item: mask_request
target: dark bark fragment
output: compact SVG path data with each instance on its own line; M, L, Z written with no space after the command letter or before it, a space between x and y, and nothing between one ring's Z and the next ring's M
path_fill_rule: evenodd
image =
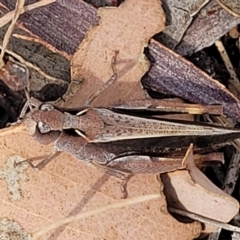
M236 26L240 23L240 18L235 17L218 5L216 1L210 1L210 3L205 6L198 14L194 20L191 25L185 33L183 38L179 44L174 50L181 55L189 55L202 49L212 45L215 41L225 34L231 29Z
M239 102L225 87L214 80L205 73L179 55L173 52L154 40L151 40L149 47L149 52L154 63L149 72L143 77L142 81L143 85L153 90L163 93L169 93L195 103L205 104L222 104L223 106L224 114L237 120L240 121L240 106Z
M44 41L51 45L60 52L64 52L71 55L75 52L79 44L84 38L86 34L90 27L97 25L99 21L99 17L97 16L96 9L88 4L78 0L64 1L59 0L53 3L40 8L35 9L29 12L27 12L21 15L18 22L25 28ZM15 6L15 1L1 0L1 3L5 6L10 10L13 10ZM37 2L36 0L27 0L25 5L31 4Z

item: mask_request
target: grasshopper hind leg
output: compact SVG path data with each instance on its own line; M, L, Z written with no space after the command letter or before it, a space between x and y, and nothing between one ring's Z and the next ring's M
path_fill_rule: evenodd
M122 199L123 199L127 198L128 194L127 189L127 184L129 180L134 174L128 173L130 174L123 173L119 171L112 169L109 168L105 166L102 166L93 162L88 163L90 164L96 168L100 171L111 176L113 176L121 180L122 181L120 187L122 195Z

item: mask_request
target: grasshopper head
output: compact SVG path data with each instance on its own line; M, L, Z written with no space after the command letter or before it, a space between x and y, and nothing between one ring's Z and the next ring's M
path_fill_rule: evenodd
M37 109L33 110L33 111L30 118L34 123L35 121L35 127L38 128L39 132L42 133L48 133L52 131L61 131L63 126L64 118L64 114L60 111L54 108L54 106L50 104L46 103L44 103Z

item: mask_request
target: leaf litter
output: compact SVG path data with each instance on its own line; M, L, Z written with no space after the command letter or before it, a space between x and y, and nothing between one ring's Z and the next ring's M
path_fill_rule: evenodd
M89 58L90 60L86 59L86 73L84 73L84 67L80 66L80 69L79 68L79 62L84 64L84 60L83 59L81 61L77 58L75 59L73 58L73 70L72 69L73 77L74 79L81 79L81 81L83 81L83 91L85 93L77 97L78 107L80 103L84 103L84 101L86 101L87 97L89 97L95 90L94 88L98 89L103 82L98 87L96 83L96 86L94 85L86 86L87 84L85 84L86 87L84 89L84 81L89 81L88 79L94 79L95 80L97 75L97 78L99 78L102 81L109 79L112 73L111 72L110 63L113 52L116 50L115 47L119 45L113 45L114 46L109 48L107 47L107 52L101 52L100 63L95 65L92 63L93 60L90 59L95 57L94 53L97 54L99 48L99 46L96 44L96 46L93 45L93 52L91 52L91 54ZM48 183L51 182L52 179L54 187L52 189L58 185L54 186L54 182L57 182L57 180L54 180L54 177L62 176L66 180L65 178L70 178L70 180L77 177L73 170L75 170L76 168L80 168L80 163L76 163L75 167L75 160L72 160L73 163L69 163L69 156L67 158L65 158L65 161L61 160L60 166L62 162L62 166L60 167L53 163L44 170L43 173L39 173L39 175L43 175L44 177L46 177L46 174L50 174L50 176L48 176L48 180L45 183L46 186L48 186ZM138 53L138 57L133 59L133 63L140 62L140 66L141 71L139 71L138 67L136 71L136 66L134 64L131 67L127 66L127 68L130 68L131 70L134 70L133 73L131 73L125 81L129 81L129 79L133 80L132 88L130 84L130 90L127 95L123 95L124 100L131 99L132 96L135 99L139 96L142 98L145 96L141 88L138 88L139 90L137 91L139 95L133 95L131 91L131 89L135 88L136 85L133 84L138 82L141 77L146 72L146 65L148 67L148 64L146 63L145 60L141 60L145 58L143 56L139 57L139 52L141 52L146 43L145 39L145 44L143 44L139 47L139 51L134 50ZM175 230L177 228L176 232L170 233L173 234L172 239L175 239L176 236L179 236L179 233L183 234L183 239L191 239L194 238L199 235L201 229L200 225L197 222L191 224L191 230L189 228L190 225L186 224L188 226L188 230L190 231L184 230L179 227L175 226L176 222L174 222L175 220L171 216L167 214L167 216L164 217L168 217L170 219L166 221L166 220L162 220L163 222L171 225L171 232L173 228ZM141 193L139 192L140 186L142 187L143 193L144 196L146 194L146 188L147 190L151 190L150 193L154 188L151 187L149 184L151 184L155 182L156 185L155 188L158 189L156 192L159 192L159 183L153 180L153 176L149 176L150 180L148 180L148 176L138 176L136 178L135 177L132 180L130 180L129 187L131 189L130 193L132 194L129 196L134 195L134 191L132 191L137 186L137 188L135 189L137 196L141 195ZM89 167L85 167L85 165L82 166L81 170L83 170L86 176L84 174L80 175L81 176L81 181L78 181L75 182L76 185L78 183L82 181L86 184L85 181L93 182L91 181L93 179L96 180L95 176L99 175L103 175L97 172L92 175L90 173ZM129 61L129 56L123 54L122 56L120 55L119 59L118 59L119 63L117 63L118 72L121 72L121 69L124 69L126 66L125 60ZM105 104L107 105L110 104L114 96L106 94L101 101L101 100L96 101L97 103L94 104L101 104L102 106ZM10 144L9 139L11 139L11 137L9 137L9 139L3 139L3 144L6 147L6 145L12 150L15 147ZM113 184L115 187L119 185L119 181L115 180L113 178L109 178L110 180L107 180L106 185L108 181L110 182L109 185ZM66 194L65 195L63 193L64 197L61 198L61 195L56 194L60 199L55 199L55 201L60 203L60 206L63 207L63 203L61 203L61 201L64 201L64 198L66 198ZM82 50L82 46L80 45L80 52L83 51L84 53L82 53L82 58L84 56L84 53L86 54L86 51L88 49L89 46L85 46L83 45L83 50ZM136 212L141 212L142 216L154 216L154 213L151 214L148 213L145 215L143 211L141 211L141 208L137 208ZM164 199L161 208L162 209L161 215L164 212L167 213L166 206ZM70 172L73 176L69 176L69 172L63 168L67 168L69 164L74 166ZM47 189L44 190L41 188L41 184L42 182L40 181L40 185L36 185L37 190L41 189L40 193L46 193ZM158 232L155 228L154 231L152 231L149 229L150 226L148 225L148 229L147 230L153 232L156 231L156 236L154 238L161 236L161 233ZM93 34L94 37L91 38L91 35L89 33L88 38L90 36L90 46L92 43L91 42L92 40L99 39ZM68 101L66 105L69 104L71 107L75 100L73 100L74 98L71 98L69 102ZM25 146L22 148L26 150L23 155L29 154L27 153L29 151L26 145L26 142L25 145L21 142ZM117 102L122 100L120 93L119 96L117 96L117 99L115 99L113 102ZM82 228L80 227L81 230L83 228L89 237L92 233L86 231L86 229L89 229L85 227L85 229L83 225ZM103 11L102 13L100 13L101 17L104 18L105 15L107 16L107 13L104 13L105 9L99 11ZM124 218L124 212L116 215L119 218ZM41 145L39 152L49 152L45 150ZM30 196L31 199L32 193L36 193L33 191L33 188L31 188L31 186L28 187L31 189L31 193L27 195ZM105 189L106 192L102 195L107 196L109 194L109 189ZM55 217L53 213L53 211L51 216L49 216L49 213L47 215L51 222L52 217ZM95 72L95 67L100 66L100 75L98 74L99 69ZM37 176L37 174L35 172L33 173L34 176L33 178L36 178L35 180L39 177L40 178L41 176ZM83 185L83 183L80 184L81 186L84 189L83 192L86 191L87 187ZM160 218L158 219L160 216L156 217L157 226L161 221L159 221ZM95 234L96 226L93 225L92 228ZM134 181L133 189L131 188L131 181ZM104 64L101 62L101 58L106 60ZM169 235L169 230L165 233L162 234L168 234L171 240L171 236ZM19 145L15 149L17 153L19 150ZM52 174L52 171L54 172L56 170L57 167L57 174ZM64 183L60 179L58 179L59 182L64 185ZM119 16L113 13L109 14L113 16L116 15L118 18ZM45 197L44 205L48 204ZM112 22L106 17L106 22ZM139 226L146 226L145 223L138 225ZM56 231L53 233L54 236L55 234L58 235L59 233ZM140 235L143 234L140 231L139 236L141 237L145 235ZM111 235L115 237L119 235L115 232L115 235ZM117 198L119 198L119 192L114 194L117 194ZM80 74L78 75L80 70L81 73L83 72L83 76ZM102 206L104 201L103 202L100 200L100 204ZM113 93L116 93L116 90L111 90ZM157 208L159 208L159 202L157 202ZM101 40L106 39L102 37L99 37ZM79 226L77 228L73 228L74 230L79 229ZM180 224L180 226L184 228L183 224ZM38 197L34 196L35 201ZM144 184L147 183L147 186L144 187ZM137 220L135 215L133 219ZM131 223L131 227L134 227L134 225ZM115 199L114 196L111 196L111 198ZM90 68L91 72L89 73L89 68ZM94 69L94 72L92 73L92 69ZM135 75L133 73L137 73L135 78ZM124 77L120 75L119 78ZM31 175L33 171L30 170ZM48 210L52 208L47 207ZM103 222L102 220L96 222ZM113 11L113 9L109 10L109 11ZM133 56L133 52L130 57ZM89 189L93 189L90 186ZM112 218L110 222L112 224ZM128 223L128 221L125 222L125 224ZM137 236L133 235L133 238ZM146 235L146 237L149 237L149 235ZM76 55L79 54L77 51ZM128 37L129 35L132 35L128 33ZM122 50L122 45L120 45ZM47 149L49 150L49 145ZM116 181L117 183L112 183ZM62 215L63 217L67 215ZM124 228L124 231L126 231L126 229ZM151 36L148 37L148 40ZM97 50L95 53L94 50ZM103 68L105 71L102 71ZM104 76L101 76L102 73ZM106 187L104 184L103 187ZM79 194L81 191L78 191ZM56 216L59 216L57 213ZM130 2L130 1L126 1L126 2ZM103 33L107 33L103 31ZM140 57L140 61L138 62ZM66 167L66 163L68 163ZM25 186L27 190L26 184ZM110 191L114 193L114 191ZM53 200L49 200L53 202ZM155 211L158 212L159 215L159 211ZM44 214L40 216L44 216ZM119 228L115 228L119 230ZM78 235L82 237L82 235ZM103 99L106 98L107 100ZM138 3L138 5L141 5ZM108 11L108 9L105 10ZM89 45L85 43L86 45ZM84 49L84 47L87 49ZM127 74L124 74L124 76ZM126 88L124 94L126 91ZM121 93L121 91L118 92ZM21 140L24 140L23 138ZM66 154L63 154L63 156ZM65 188L68 188L65 186ZM40 198L42 200L40 195ZM109 200L108 197L107 200ZM98 200L102 198L99 198ZM149 208L149 206L146 207ZM34 210L33 212L37 210ZM14 212L11 213L14 214ZM119 219L117 222L119 222ZM80 223L81 226L82 223ZM165 235L163 235L163 238ZM93 81L95 83L95 81ZM51 197L51 195L49 197Z
M150 5L143 2L128 0L122 7L114 9L102 9L100 14L102 18L102 22L99 27L103 29L101 34L94 34L93 40L89 32L87 39L90 39L90 47L84 47L84 42L80 47L80 51L88 56L87 51L90 57L81 62L78 57L73 58L73 73L74 79L84 78L88 82L93 79L91 85L80 91L84 93L77 101L78 105L82 103L106 80L112 75L110 66L112 55L115 50L120 51L116 66L119 73L117 82L122 82L118 92L125 93L125 83L130 89L128 96L143 98L145 95L139 84L139 80L148 69L148 64L142 52L150 37L164 28L164 16L159 2L155 0ZM38 172L28 167L27 172L29 180L20 186L24 198L11 205L6 194L1 208L6 210L0 213L13 218L23 226L29 232L35 232L49 224L67 216L75 215L80 212L110 204L121 198L120 180L106 176L100 172L76 161L66 154L62 155L53 161L43 170ZM171 215L167 214L166 204L164 197L150 202L146 202L130 207L126 207L104 214L98 215L72 223L66 227L58 227L49 236L59 236L59 239L93 239L94 236L112 239L133 238L149 238L149 232L152 238L164 237L166 235L159 226L175 229L169 237L174 239L182 233L181 239L192 239L199 235L201 228L200 224L196 222L187 225L177 222ZM0 136L1 146L4 146L4 155L9 156L13 152L25 158L46 154L51 151L52 146L43 146L37 143L25 132L18 131L17 135L9 129ZM143 176L139 175L130 180L128 186L130 191L129 198L145 196L149 194L159 194L159 183L153 175ZM114 24L108 29L104 29L110 22L118 23L120 19L128 19L129 14L134 14L136 20L125 25L121 24L113 29ZM104 49L92 42L107 39L109 42L103 42ZM133 42L134 37L130 33L136 32L138 42ZM106 31L111 33L114 38L105 38ZM113 96L105 96L107 105ZM118 98L126 100L127 96L119 94ZM78 77L79 72L87 73L84 77ZM5 165L5 156L1 160L1 166ZM74 68L76 61L78 67L82 64L81 69ZM102 81L96 82L96 77ZM94 73L88 73L94 69ZM139 229L136 233L133 229ZM129 43L131 48L127 49ZM27 209L28 214L24 213Z

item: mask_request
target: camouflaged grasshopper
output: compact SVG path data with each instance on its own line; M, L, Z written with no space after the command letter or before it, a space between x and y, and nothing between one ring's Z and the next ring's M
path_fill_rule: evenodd
M193 104L178 103L161 100L136 100L117 105L103 108L95 108L87 106L80 108L80 112L75 109L66 109L55 107L48 103L38 104L37 108L33 110L27 118L27 124L28 128L34 135L36 140L42 143L54 142L54 151L35 167L42 169L52 158L56 154L63 151L70 153L79 160L84 161L93 165L99 169L122 179L126 178L125 174L150 173L162 173L186 168L183 158L190 144L194 144L194 152L208 152L213 146L231 141L239 137L240 131L211 125L162 119L150 117L148 113L171 112L175 112L195 114L201 114L205 113L222 115L222 106L204 106ZM104 91L106 87L104 86L98 93ZM93 99L97 96L93 96L88 103ZM109 80L113 82L113 78Z

